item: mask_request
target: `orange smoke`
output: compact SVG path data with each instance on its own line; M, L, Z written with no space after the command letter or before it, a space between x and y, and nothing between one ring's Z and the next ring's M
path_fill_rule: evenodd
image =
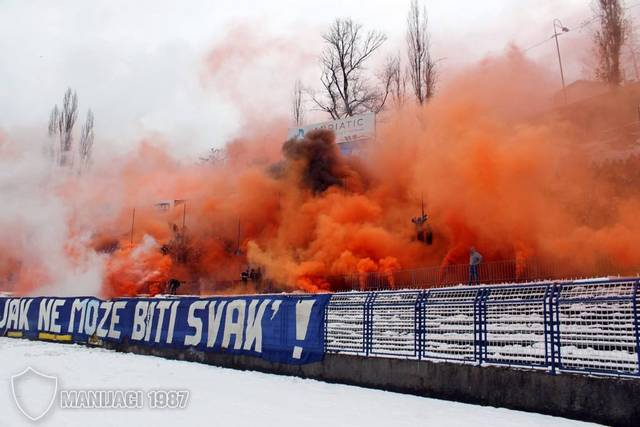
M543 71L512 48L504 57L487 59L453 79L427 106L385 112L379 121L377 139L360 158L341 157L329 132L310 133L302 142L283 142L284 121L268 120L228 146L226 161L214 164L181 164L160 147L146 141L129 157L97 168L81 180L71 176L54 189L61 199L74 203L68 222L68 237L85 236L73 249L100 252L105 267L102 294L111 296L162 292L165 281L174 276L185 282L189 292L238 292L240 272L248 265L259 271L271 290L323 291L331 288L329 277L341 274L379 272L394 286L392 271L430 265L466 263L470 246L475 246L487 260L515 260L518 275L533 257L587 270L606 261L621 269L640 265L640 249L634 237L640 235L638 183L605 176L584 147L599 136L575 117L581 106L552 109L553 86ZM21 250L1 242L0 278L13 274L17 292L29 292L48 275L38 273L37 265L22 262ZM417 240L411 218L419 214L423 196L434 237L431 247ZM598 116L603 124L623 122L626 111L612 107ZM159 211L153 206L164 199L170 201L168 210ZM219 56L213 56L210 66L220 69ZM131 235L133 207L137 210ZM186 205L175 205L175 200L187 200Z

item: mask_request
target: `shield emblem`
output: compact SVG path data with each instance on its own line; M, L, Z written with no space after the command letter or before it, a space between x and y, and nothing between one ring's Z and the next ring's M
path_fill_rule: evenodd
M51 408L57 393L58 381L57 377L50 376L39 372L29 366L22 372L11 377L11 389L13 397L17 407L26 417L32 421L36 421L43 417Z

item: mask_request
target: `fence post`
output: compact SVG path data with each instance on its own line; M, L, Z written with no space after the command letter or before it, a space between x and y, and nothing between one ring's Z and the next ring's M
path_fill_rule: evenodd
M555 321L554 319L555 348L555 358L557 369L560 369L562 366L561 340L560 331L561 324L559 316L560 314L560 299L563 287L563 284L557 284L555 293L554 298L555 302L554 307Z
M330 295L329 299L324 308L324 312L323 339L323 353L326 354L327 352L328 330L328 326L329 324L328 320L328 316L329 306L331 302L331 297Z
M423 346L425 338L425 311L427 298L430 291L420 291L418 294L415 305L414 324L414 342L415 350L418 360L422 360L423 354Z
M640 374L640 320L638 317L638 296L639 280L635 280L633 288L632 300L633 312L633 319L635 336L636 346L636 352L638 365L638 369L637 373Z
M550 355L550 374L555 376L560 366L560 350L559 319L559 302L558 302L562 286L554 283L549 286L548 304L547 302L545 302L547 314L545 313L548 325L548 336L545 330L545 348L548 344Z
M479 299L480 289L478 289L475 296L474 301L473 318L474 318L473 322L474 340L474 356L475 362L481 364L479 356L479 325L480 321L479 310L478 305L479 307Z
M371 351L372 347L373 321L373 304L375 300L377 293L375 292L368 292L365 300L363 310L363 351L366 357L368 357Z
M477 364L481 365L483 361L483 355L487 353L486 344L486 298L488 295L490 290L487 288L481 288L476 291L476 295L474 301L474 321L473 325L474 333L474 357Z
M362 350L366 357L368 355L368 348L367 344L368 330L368 302L371 294L367 293L362 307L363 311L362 340Z
M543 298L543 325L544 335L545 357L545 363L548 371L550 368L553 372L553 348L551 342L552 336L552 332L550 328L551 322L549 314L550 310L550 301L551 289L554 285L547 285L545 288L545 292Z
M482 311L481 312L481 336L482 342L481 349L482 353L481 354L483 362L487 359L488 350L487 323L487 301L490 294L491 290L490 288L485 288L481 302Z

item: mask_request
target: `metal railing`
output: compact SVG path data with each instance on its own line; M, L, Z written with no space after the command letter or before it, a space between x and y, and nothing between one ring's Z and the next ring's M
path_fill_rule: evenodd
M607 276L634 276L640 272L640 268L629 268L619 266L607 260L603 260L587 268L584 264L573 267L567 262L560 262L544 261L535 259L511 260L485 262L478 266L479 282L486 284L509 283L522 283L549 280L572 279ZM469 283L469 264L451 264L444 266L436 266L384 272L364 272L330 276L326 278L333 290L343 291L348 290L370 291L374 290L419 289L448 286Z
M418 291L387 291L335 293L326 309L325 340L326 352L374 357L388 357L421 360L440 360L481 365L501 365L527 367L551 372L579 372L624 376L640 376L639 280L615 280L514 285L440 288Z
M535 259L484 262L478 266L479 282L483 284L502 284L529 283L545 281L562 281L599 277L637 277L640 273L640 267L623 267L605 259L588 267L583 264L573 266L568 262L554 262ZM384 272L367 272L315 277L319 282L328 281L328 290L335 292L348 291L364 291L414 289L432 289L469 283L469 264L451 264L444 266L436 266ZM255 293L260 294L277 292L294 288L292 284L284 285L268 279L241 281L239 273L236 280L212 280L182 281L177 293L181 295L212 295L242 293ZM147 281L138 287L137 294L143 295L167 292L167 283L162 281ZM15 284L5 281L0 281L0 292L13 293Z

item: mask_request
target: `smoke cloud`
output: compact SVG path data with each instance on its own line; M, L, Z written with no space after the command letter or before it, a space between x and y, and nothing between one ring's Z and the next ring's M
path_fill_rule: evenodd
M236 285L240 270L250 263L280 290L322 291L332 288L326 277L344 273L394 270L466 262L470 245L476 247L488 261L543 259L586 271L605 261L621 268L640 264L640 251L634 237L640 233L637 217L640 195L619 180L603 179L584 145L590 135L561 109L552 109L553 86L546 73L513 48L502 56L489 58L459 73L425 108L409 105L379 117L377 138L359 158L341 156L330 131L311 132L301 141L284 141L286 126L283 119L253 117L255 125L239 139L228 143L226 161L196 164L177 161L156 141L143 141L131 155L100 160L90 173L78 177L51 171L48 162L20 150L10 135L0 141L0 187L2 194L0 284L18 293L71 292L111 296L161 292L165 281L173 277L219 292L252 291ZM418 214L423 196L434 236L430 247L417 240L411 218ZM610 120L622 114L612 108Z

